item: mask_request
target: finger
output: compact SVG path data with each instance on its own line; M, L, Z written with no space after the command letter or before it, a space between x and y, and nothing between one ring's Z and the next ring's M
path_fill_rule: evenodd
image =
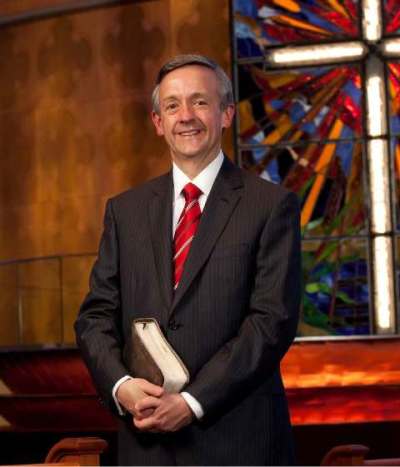
M160 386L154 384L144 379L135 379L135 380L140 388L146 393L151 396L157 397L161 397L164 393L164 389Z
M151 408L155 409L160 406L161 402L162 401L158 398L149 396L143 399L142 399L135 404L135 409L139 412Z
M133 420L134 424L139 430L144 431L156 430L160 428L158 426L158 422L154 417L150 417L140 420L136 417L134 417Z
M149 409L145 409L139 412L137 412L135 413L135 417L140 420L141 420L148 417L153 415L154 411L155 410L151 408Z

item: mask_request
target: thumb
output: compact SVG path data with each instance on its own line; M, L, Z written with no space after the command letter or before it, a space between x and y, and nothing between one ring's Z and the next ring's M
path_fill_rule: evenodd
M144 379L135 379L136 384L147 394L151 396L157 397L161 397L164 393L164 391L163 387L154 384Z

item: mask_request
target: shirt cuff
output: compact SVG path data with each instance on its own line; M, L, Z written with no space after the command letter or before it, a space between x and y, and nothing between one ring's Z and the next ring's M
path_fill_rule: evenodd
M126 412L122 406L120 404L116 396L116 393L121 384L128 380L132 378L131 376L127 375L118 380L115 384L112 390L112 396L116 405L118 412L121 416L125 416Z
M200 420L204 415L204 411L201 405L193 396L186 392L181 392L180 394L184 399L196 417L196 418Z

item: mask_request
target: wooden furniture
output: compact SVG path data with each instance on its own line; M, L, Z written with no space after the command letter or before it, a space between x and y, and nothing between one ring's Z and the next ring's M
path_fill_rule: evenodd
M66 438L62 439L53 446L48 453L43 464L23 464L23 466L14 465L14 467L48 467L52 466L56 467L65 466L100 466L100 456L108 447L108 443L102 439L94 437L81 437L77 438ZM12 467L10 466L3 466L6 467Z
M78 350L73 348L66 349L17 349L0 352L0 431L29 433L39 431L48 432L58 431L68 437L70 433L76 433L80 435L103 432L115 432L117 428L116 418L101 405L87 370L82 361Z
M295 343L284 358L281 367L290 409L292 425L316 425L400 421L400 359L395 357L400 352L400 337L379 337L375 336L356 339L323 341L304 341Z
M301 440L298 449L299 462L303 465L318 465L326 452L331 448L332 439L337 439L337 444L351 443L354 439L366 445L374 445L380 452L379 457L398 457L396 432L400 423L400 360L396 357L400 350L400 336L389 338L368 338L349 341L340 340L312 342L298 342L292 346L282 363L282 370L288 395L291 417L297 439ZM26 462L27 456L15 457L15 447L26 443L35 459L43 461L41 456L54 441L54 433L58 433L60 438L72 436L99 436L108 440L109 450L105 456L111 464L116 463L117 451L117 419L100 403L87 370L82 361L78 349L72 348L54 348L8 349L0 350L0 444L2 448L2 459L15 459L14 463ZM37 433L53 433L47 439Z
M372 459L365 459L371 449L363 445L343 445L341 446L337 446L333 448L326 454L321 463L321 466L400 466L400 458Z
M400 352L400 336L392 338L370 338L351 340L298 342L292 346L282 362L282 371L289 402L292 423L296 426L378 422L400 422L400 360L393 357ZM72 433L115 432L117 428L116 420L100 403L87 370L76 348L21 349L0 349L0 431L24 432L53 431Z
M108 446L106 441L102 439L93 437L83 437L81 438L64 438L53 446L49 452L45 460L45 464L60 463L71 465L86 466L100 466L100 455L106 450Z

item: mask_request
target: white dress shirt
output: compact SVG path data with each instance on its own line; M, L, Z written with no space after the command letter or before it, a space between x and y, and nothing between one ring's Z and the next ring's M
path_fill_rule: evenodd
M197 175L194 179L190 179L174 162L172 170L174 192L173 203L172 236L173 236L180 216L185 204L185 199L182 190L185 185L190 182L196 185L202 192L198 200L202 212L215 180L222 165L224 158L222 151L220 150L216 158ZM186 392L180 393L198 419L203 418L204 412L202 406L193 396ZM116 395L117 390L121 384L132 377L127 375L116 382L113 388L112 393L115 402L120 415L124 415L124 411L118 401Z

